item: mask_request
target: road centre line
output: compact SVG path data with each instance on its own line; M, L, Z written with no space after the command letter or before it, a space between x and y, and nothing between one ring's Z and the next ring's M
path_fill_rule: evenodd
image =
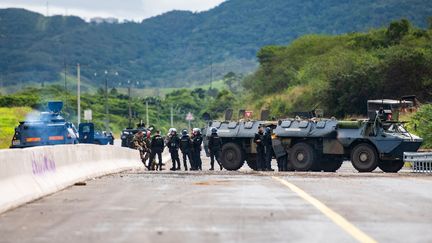
M358 241L364 243L377 243L377 241L372 238L352 224L345 218L328 207L323 203L317 199L307 193L295 185L285 180L278 177L272 176L272 178L287 187L292 191L319 210L322 213L326 216L342 229L349 234Z

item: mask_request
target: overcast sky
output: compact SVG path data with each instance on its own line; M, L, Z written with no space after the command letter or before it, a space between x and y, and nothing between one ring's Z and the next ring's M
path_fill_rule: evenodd
M121 20L125 19L139 21L143 19L164 13L171 10L181 10L202 11L207 10L216 6L225 1L223 0L48 0L0 0L0 8L17 7L35 11L45 15L48 13L50 15L58 14L63 15L76 15L86 19L93 17L115 17Z

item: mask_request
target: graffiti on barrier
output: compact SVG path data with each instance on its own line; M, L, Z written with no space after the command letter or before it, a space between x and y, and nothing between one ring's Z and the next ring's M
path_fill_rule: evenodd
M37 154L33 153L31 161L32 161L32 171L34 175L41 175L50 172L55 172L56 170L56 165L52 154L47 154L43 153Z

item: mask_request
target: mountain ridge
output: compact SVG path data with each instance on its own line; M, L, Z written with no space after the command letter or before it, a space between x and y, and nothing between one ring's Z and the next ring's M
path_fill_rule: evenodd
M144 20L140 23L130 22L115 24L90 24L78 17L70 17L56 16L48 17L22 9L0 9L0 54L3 58L0 62L0 78L3 84L52 82L60 80L66 63L67 74L75 74L75 63L82 64L82 77L96 85L104 82L102 73L106 70L119 73L118 77L109 77L112 82L124 83L128 80L139 81L139 87L182 87L186 85L201 84L221 77L231 71L244 74L254 71L257 66L256 53L264 45L284 45L305 34L340 34L386 26L391 20L407 18L417 26L426 27L426 17L432 16L432 2L421 0L406 1L400 0L362 0L358 1L344 0L313 0L305 3L299 0L253 0L247 1L229 0L210 10L196 13L176 10Z

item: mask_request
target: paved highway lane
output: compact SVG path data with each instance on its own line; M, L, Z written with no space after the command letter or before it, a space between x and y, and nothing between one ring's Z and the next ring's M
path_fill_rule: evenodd
M348 164L337 173L256 173L246 169L239 172L150 172L142 170L126 172L89 181L86 186L76 186L0 215L0 242L272 242L355 242L360 239L369 242L432 242L432 236L429 232L432 226L432 177L403 173L391 175L381 173L355 174ZM301 192L309 196L306 200ZM302 191L297 192L291 185ZM314 200L322 206L314 205Z

